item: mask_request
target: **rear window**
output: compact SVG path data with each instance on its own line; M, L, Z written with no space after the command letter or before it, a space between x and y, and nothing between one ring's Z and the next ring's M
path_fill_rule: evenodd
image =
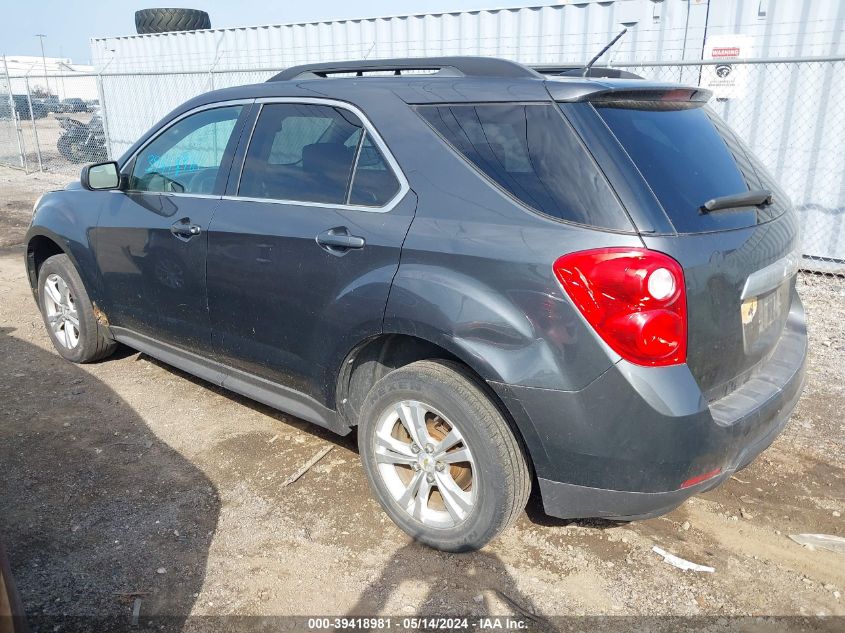
M681 234L746 227L771 219L783 209L782 203L760 209L753 207L702 214L701 206L710 199L744 192L751 189L768 188L755 168L756 161L733 133L723 124L716 125L706 107L671 107L664 103L658 107L647 102L618 103L612 105L596 104L598 113L625 149L655 194L675 228Z
M553 217L590 226L625 231L633 229L630 221L592 158L557 108L550 104L464 104L456 105L418 106L418 112L452 147L497 185L529 207Z

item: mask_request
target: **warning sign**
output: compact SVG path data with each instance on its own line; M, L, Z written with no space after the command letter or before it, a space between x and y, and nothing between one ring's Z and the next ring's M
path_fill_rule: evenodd
M736 34L729 35L716 35L708 37L705 46L703 59L716 61L720 63L702 67L701 80L700 85L712 91L715 98L722 99L732 99L741 98L746 95L748 78L748 67L744 64L732 64L732 60L751 58L751 39L748 35Z

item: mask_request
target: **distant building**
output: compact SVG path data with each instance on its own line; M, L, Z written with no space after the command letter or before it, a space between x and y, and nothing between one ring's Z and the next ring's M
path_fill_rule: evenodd
M96 84L90 76L94 71L93 66L74 64L70 58L12 55L6 55L6 63L11 81L12 92L16 94L27 94L27 81L32 94L55 95L62 99L70 97L76 97L88 100L97 98ZM0 66L0 74L4 73L4 68Z

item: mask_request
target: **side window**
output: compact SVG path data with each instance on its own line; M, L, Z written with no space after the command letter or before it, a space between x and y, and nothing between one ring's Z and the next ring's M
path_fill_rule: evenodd
M345 203L362 124L354 114L343 109L324 105L279 103L265 105L262 109L246 154L238 194L244 197L340 204Z
M241 105L205 110L185 118L168 128L145 147L136 157L132 171L129 188L134 191L209 194L214 192L223 157L232 139L233 132L242 109Z
M332 121L331 118L301 116L303 117L286 117L282 122L281 127L275 135L271 147L268 162L274 165L295 163L301 159L304 146L318 141L321 136L325 133Z
M501 188L526 205L549 216L586 225L617 230L631 231L631 223L596 164L554 105L493 104L442 106L418 106L418 112L459 154Z
M364 140L361 145L349 197L349 204L367 206L383 206L396 194L400 187L398 180L393 172L386 163L380 151L372 142L369 135L365 135Z

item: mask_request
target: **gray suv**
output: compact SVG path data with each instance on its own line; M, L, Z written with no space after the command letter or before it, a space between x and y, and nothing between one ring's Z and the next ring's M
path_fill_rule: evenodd
M798 237L796 217L786 196L743 142L708 107L706 90L562 68L535 69L497 58L436 58L318 64L288 69L262 84L219 90L194 98L168 115L115 162L85 167L80 182L40 198L27 236L26 263L34 295L59 354L76 363L103 359L120 342L207 380L344 435L356 429L362 463L374 494L390 517L413 538L449 552L480 548L518 517L533 486L550 516L632 519L665 513L696 493L712 488L749 463L784 427L802 390L807 346L804 313L795 289Z

